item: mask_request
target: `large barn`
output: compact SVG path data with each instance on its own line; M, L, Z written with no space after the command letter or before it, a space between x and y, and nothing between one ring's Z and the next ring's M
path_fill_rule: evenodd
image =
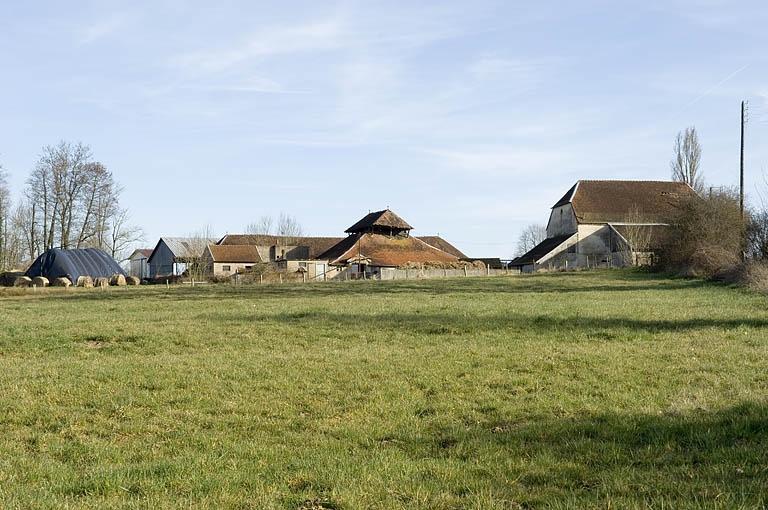
M545 240L528 252L512 261L510 266L523 272L531 272L541 269L571 269L595 267L620 267L625 265L644 264L652 262L669 219L683 198L697 196L694 190L685 183L669 181L634 181L580 180L566 192L564 196L552 206Z

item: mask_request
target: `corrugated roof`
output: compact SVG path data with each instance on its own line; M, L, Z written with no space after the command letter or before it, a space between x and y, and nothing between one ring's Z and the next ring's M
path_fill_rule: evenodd
M345 231L347 233L356 233L369 231L373 229L388 228L397 231L410 230L414 227L411 226L396 214L388 209L374 212L368 214Z
M210 245L209 249L214 262L249 263L253 263L262 262L262 259L256 247L252 245Z
M172 237L162 237L161 241L165 243L171 251L175 258L187 258L200 256L208 245L217 243L215 238L194 238Z
M570 202L580 223L603 223L622 222L663 223L674 213L681 198L696 195L693 189L685 183L670 181L619 181L597 180L580 180L553 208Z
M409 262L457 262L458 258L434 247L415 237L407 236L390 236L373 233L357 233L352 235L321 255L322 258L330 260L331 265L345 265L352 259L361 258L368 259L371 266L388 267L396 267Z

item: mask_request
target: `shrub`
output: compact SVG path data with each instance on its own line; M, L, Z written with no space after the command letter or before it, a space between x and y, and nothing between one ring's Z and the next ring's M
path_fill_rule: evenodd
M726 283L746 286L753 290L764 292L768 292L768 264L764 261L746 261L748 262L736 265L718 275L720 280Z
M741 216L738 195L731 190L712 192L707 198L695 196L682 199L677 212L670 220L670 227L662 243L662 269L681 273L690 276L712 277L739 263L744 243L745 228Z

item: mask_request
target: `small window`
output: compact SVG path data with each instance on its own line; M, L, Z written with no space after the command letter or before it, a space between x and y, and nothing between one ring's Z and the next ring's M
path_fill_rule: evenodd
M231 266L229 265L223 265L222 267L222 271L231 271Z
M307 268L307 263L305 262L299 262L298 265L301 268Z

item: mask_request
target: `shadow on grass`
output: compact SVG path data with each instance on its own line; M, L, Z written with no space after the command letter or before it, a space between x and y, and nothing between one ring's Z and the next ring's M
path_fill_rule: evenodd
M498 475L515 481L528 494L545 494L549 491L593 491L643 501L659 499L684 502L689 506L695 501L711 504L717 502L724 507L743 502L749 507L763 507L768 501L768 408L765 403L745 402L732 407L712 412L702 410L684 414L638 415L608 413L570 418L553 418L519 424L499 420L482 423L479 428L434 426L419 440L400 439L403 451L417 458L454 458L472 463L473 452L498 449L500 456L521 462L499 462L499 466L525 466L520 472L502 473ZM544 503L533 498L529 503Z
M156 299L160 300L187 301L230 299L304 299L314 297L370 296L394 294L434 295L511 294L535 294L597 292L627 292L693 289L718 286L710 282L675 278L635 271L614 271L559 273L529 276L517 276L484 278L480 277L425 280L365 281L335 281L306 284L289 283L283 284L221 285L173 286L169 289L162 286L84 291L51 294L50 297L84 300Z
M273 314L233 312L206 312L202 318L223 324L244 325L260 321L271 322L305 328L320 328L352 331L356 329L374 327L378 330L407 333L413 335L458 335L497 332L509 334L538 335L553 333L564 335L571 333L603 340L632 336L635 332L661 333L716 329L727 330L743 327L762 329L768 328L768 319L756 318L722 318L702 317L674 320L666 319L606 318L585 316L567 317L555 317L545 314L527 315L510 312L486 314L480 316L443 312L439 313L433 312L392 313L384 311L379 314L317 311L308 310Z

